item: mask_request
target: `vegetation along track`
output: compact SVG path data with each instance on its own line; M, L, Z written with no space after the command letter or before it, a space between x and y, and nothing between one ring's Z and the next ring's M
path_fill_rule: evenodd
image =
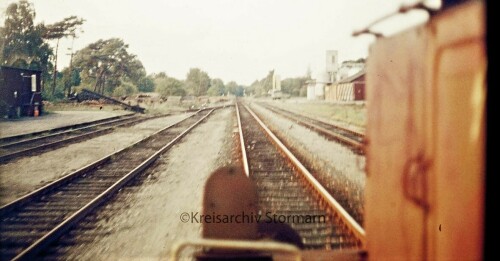
M151 119L168 116L164 115L145 117L137 115L128 115L123 117L114 117L106 120L102 120L88 124L81 124L54 129L41 132L10 137L0 140L0 164L16 158L30 155L35 152L39 152L46 149L58 147L100 135L108 133L119 127L125 127Z
M31 258L63 234L94 209L104 202L135 176L140 173L156 160L160 155L171 147L192 129L210 115L214 109L209 110L201 110L179 122L169 126L138 142L126 148L92 163L81 169L41 188L15 201L0 208L0 259L26 260Z
M296 122L301 125L313 130L323 135L329 139L335 140L350 147L355 152L358 154L364 154L364 134L356 131L345 128L329 123L316 119L315 119L299 114L276 107L266 103L258 103L258 104L271 111Z
M365 231L319 183L297 159L276 137L255 114L247 106L237 105L237 113L239 118L242 153L246 171L251 179L255 181L258 187L259 204L262 215L270 213L273 218L281 216L291 222L287 222L301 237L306 249L325 249L351 248L363 246L365 238ZM311 222L299 218L308 216L324 217Z

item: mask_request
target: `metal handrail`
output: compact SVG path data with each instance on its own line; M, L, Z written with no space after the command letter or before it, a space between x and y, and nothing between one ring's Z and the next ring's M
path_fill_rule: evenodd
M179 260L178 256L184 248L189 246L202 247L206 247L224 249L247 250L265 251L281 253L286 253L294 256L293 260L298 261L302 260L300 249L293 245L268 241L256 241L234 240L206 239L193 239L175 243L172 247L169 260L175 261Z

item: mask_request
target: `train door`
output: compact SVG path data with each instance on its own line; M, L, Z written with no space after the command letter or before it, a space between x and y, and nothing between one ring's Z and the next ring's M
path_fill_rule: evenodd
M440 17L431 24L434 45L432 57L434 58L433 65L432 89L433 105L435 112L432 123L433 135L433 161L432 168L429 172L429 203L431 207L428 219L428 257L433 259L478 260L482 259L484 221L484 173L485 145L486 57L484 42L484 11L480 2L475 3L463 5L450 11L446 16Z
M425 119L428 109L425 105L424 86L428 83L425 64L421 60L425 55L427 48L426 34L422 28L400 34L395 37L380 39L370 50L367 73L367 104L368 120L366 133L367 141L367 180L365 196L365 227L367 235L367 248L370 258L378 259L423 260L425 251L425 238L426 208L418 184L422 182L418 173L426 152L425 141L428 134Z
M435 15L428 24L399 34L392 37L380 39L371 47L367 73L367 104L368 108L367 149L367 177L365 217L365 226L368 240L367 247L370 258L377 259L393 258L406 260L445 259L457 259L476 260L482 258L484 198L484 113L486 92L485 83L486 60L484 48L484 11L482 2L470 2Z

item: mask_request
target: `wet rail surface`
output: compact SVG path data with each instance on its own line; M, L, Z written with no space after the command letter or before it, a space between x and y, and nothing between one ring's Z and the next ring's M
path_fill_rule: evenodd
M271 213L271 215L281 216L293 221L288 223L301 237L306 249L328 249L355 248L362 244L360 240L354 236L352 231L343 222L331 207L320 199L316 190L304 178L300 172L291 162L290 158L278 148L251 114L248 108L239 104L238 109L241 121L241 126L246 154L248 165L249 177L255 181L258 187L259 205L262 214ZM300 217L314 216L318 218L315 222L300 221Z
M209 116L213 109L200 111L181 121L163 129L125 149L108 156L38 190L12 203L0 208L0 260L26 260L32 258L82 219L94 209L105 202L111 195L117 191L135 176L146 168L164 152L172 146L193 128Z
M86 139L108 133L119 127L125 127L143 122L144 121L166 116L168 115L151 116L147 117L136 115L129 115L118 117L102 120L88 124L80 124L36 133L29 135L29 134L6 138L0 141L0 164L21 157L29 156L36 152L38 153L44 150L63 146Z
M364 141L365 137L363 133L352 130L316 119L276 107L266 103L261 102L257 104L273 112L296 122L301 125L313 130L321 134L329 139L335 140L350 147L353 151L359 154L364 154Z

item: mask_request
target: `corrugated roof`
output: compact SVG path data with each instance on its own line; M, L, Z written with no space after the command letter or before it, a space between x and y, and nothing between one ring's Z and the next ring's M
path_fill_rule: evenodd
M349 77L339 81L338 83L349 83L354 81L364 75L365 75L366 71L367 70L363 69L362 70L355 74Z

